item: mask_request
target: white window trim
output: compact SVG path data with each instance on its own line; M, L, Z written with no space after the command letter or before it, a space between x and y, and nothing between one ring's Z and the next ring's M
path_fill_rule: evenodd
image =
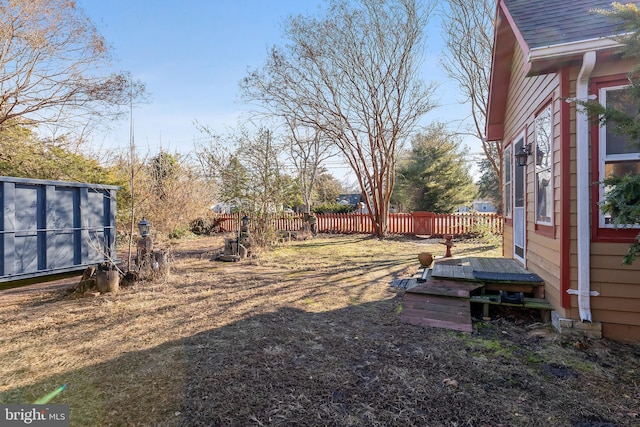
M535 223L538 224L548 226L554 226L555 206L554 175L554 136L553 109L551 103L544 108L540 112L534 119L534 139L535 143L534 150L534 193L535 209L534 207ZM549 187L551 188L551 200L547 202L550 207L550 212L549 221L539 221L537 207L538 199L538 193L537 178L538 174L537 165L537 146L538 142L537 127L537 119L541 116L543 112L549 110L550 116L550 134L549 149L550 163L549 167L550 177Z
M512 151L513 153L513 144L508 145L504 151L505 155L503 158L503 168L507 161L510 165L509 170L509 175L508 178L506 173L503 177L503 209L505 218L513 218L513 168L514 168ZM508 207L504 196L506 193L506 189L507 183L509 186L509 205Z
M606 155L606 126L599 126L598 142L599 140L599 167L599 182L602 182L606 178L605 173L605 166L606 162L624 161L635 160L640 160L640 152L621 154ZM598 98L601 104L606 106L606 95L608 91L615 90L619 90L630 87L628 85L619 85L615 86L603 87L599 90ZM606 224L605 217L602 211L599 208L599 227L612 229L617 227L613 224ZM604 184L599 184L599 200L600 202L604 200ZM628 225L627 228L640 228L640 225Z

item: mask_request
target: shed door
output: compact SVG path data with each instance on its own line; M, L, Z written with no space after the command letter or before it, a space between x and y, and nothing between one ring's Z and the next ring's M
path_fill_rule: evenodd
M517 166L514 162L513 166L514 176L514 197L513 226L514 258L520 261L525 265L526 233L526 214L525 205L526 183L526 166ZM514 152L517 153L521 152L524 144L524 135L517 140L514 146Z

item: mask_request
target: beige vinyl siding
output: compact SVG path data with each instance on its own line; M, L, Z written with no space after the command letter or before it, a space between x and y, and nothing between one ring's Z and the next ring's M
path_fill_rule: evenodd
M626 333L634 333L636 340L640 339L640 261L636 261L632 266L622 265L622 258L628 249L628 244L620 243L592 242L591 247L591 290L597 291L600 295L591 299L593 319L600 322L613 324L608 327L613 331L615 325L625 324L635 326Z
M561 205L560 200L560 156L561 138L560 113L561 101L559 91L559 79L554 74L555 79L542 81L550 83L544 88L546 93L553 93L553 102L551 103L553 115L553 179L554 197L552 235L536 232L535 215L535 167L531 162L527 170L527 210L528 214L527 233L527 268L537 273L545 282L545 298L555 307L561 307L560 286L560 209ZM530 140L534 141L534 130L535 111L542 107L549 96L541 100L540 105L534 108L531 114Z
M570 104L568 117L561 117L561 108L565 101L561 98L559 73L528 77L524 75L525 59L516 42L513 58L510 83L504 122L504 144L510 144L521 132L525 132L526 143L534 142L534 123L536 114L551 98L553 117L553 157L554 219L552 236L535 231L535 171L533 165L533 157L529 157L526 173L526 254L527 268L541 276L545 282L545 297L562 316L579 320L578 303L576 295L570 296L570 308L561 308L562 288L577 289L578 264L577 247L577 214L576 139L575 104ZM640 340L640 259L631 266L622 265L622 258L629 245L624 243L592 242L590 260L591 290L600 294L591 298L592 321L602 323L603 336L614 339L627 340ZM569 228L569 283L561 284L560 241L562 234L561 225L564 220ZM599 57L592 77L622 74L632 67L617 58L611 65L607 64L611 57ZM507 224L504 230L504 257L513 258L513 227ZM562 119L569 120L569 153L561 153L562 143ZM576 81L580 64L571 67L569 78L569 96L575 96ZM562 193L562 172L569 172L568 188ZM561 212L563 197L568 198L569 212ZM588 182L596 182L599 178L592 172ZM561 169L564 156L569 171Z
M554 74L531 77L524 77L524 60L522 52L516 48L505 116L505 142L510 142L524 129L527 144L534 141L534 123L536 113L550 101L553 115L553 159L554 215L553 222L554 238L535 232L535 169L533 165L534 157L530 155L526 169L526 249L527 268L541 276L545 283L545 298L556 307L560 309L560 287L559 283L560 271L559 243L560 205L559 201L560 191L560 126L559 122L560 108L559 76ZM511 227L506 227L504 236L505 256L513 257L513 238Z
M503 228L503 256L507 258L513 258L513 229L511 225L505 225Z
M592 242L590 248L590 289L601 294L591 298L591 308L593 321L602 323L603 336L613 339L624 340L640 340L640 261L636 261L632 266L622 265L622 258L628 247L627 243ZM573 289L577 289L578 262L577 251L577 229L576 170L575 107L571 106L571 111L570 196L571 216L570 273L571 281L569 286ZM630 69L630 65L622 66L621 61L617 61L612 68L601 62L594 71L592 77L620 74ZM571 71L571 96L575 96L575 83L578 71L577 67ZM571 297L572 308L570 312L572 317L579 318L577 311L577 297ZM593 170L590 175L590 182L599 181ZM594 143L594 139L590 138L590 144Z

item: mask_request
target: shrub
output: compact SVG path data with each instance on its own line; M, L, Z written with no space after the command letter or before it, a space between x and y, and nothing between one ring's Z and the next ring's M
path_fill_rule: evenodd
M337 203L327 203L317 206L312 209L314 213L318 214L335 213L350 213L355 211L355 206L349 205L345 205Z

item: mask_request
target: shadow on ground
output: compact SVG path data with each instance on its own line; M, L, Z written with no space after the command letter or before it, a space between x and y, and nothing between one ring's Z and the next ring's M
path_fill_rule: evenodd
M126 353L107 362L74 370L22 388L15 388L0 395L0 403L28 402L63 383L68 387L54 402L71 405L71 425L173 425L177 426L260 425L313 426L446 426L460 425L479 426L615 426L638 425L639 374L624 369L636 365L638 348L604 341L590 343L588 348L577 349L542 325L525 326L502 320L476 324L473 334L403 325L399 320L403 297L400 292L395 298L317 313L287 307L257 315L143 351Z

